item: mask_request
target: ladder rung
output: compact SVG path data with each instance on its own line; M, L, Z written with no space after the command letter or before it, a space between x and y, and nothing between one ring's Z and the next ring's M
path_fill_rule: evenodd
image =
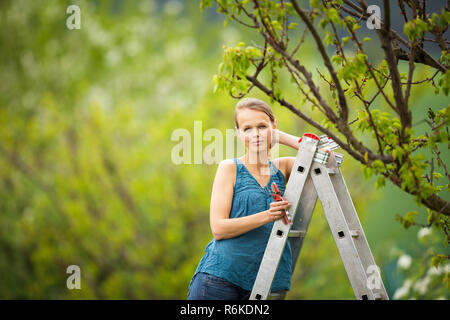
M290 230L288 236L291 237L304 237L305 235L305 231L299 230Z
M373 293L374 299L377 300L382 300L383 298L383 296L379 293Z
M281 300L281 298L282 298L280 294L270 293L268 297L268 300Z
M271 293L273 292L269 293L268 297L266 298L269 300L283 300L285 297L287 292L279 293Z
M354 238L358 237L359 235L359 234L358 230L350 230L350 235Z
M333 175L337 173L336 172L333 168L327 168L327 171L329 175Z

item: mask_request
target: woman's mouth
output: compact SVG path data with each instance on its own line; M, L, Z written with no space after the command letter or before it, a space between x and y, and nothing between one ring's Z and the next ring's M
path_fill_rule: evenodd
M252 144L257 146L261 145L263 141L261 140L257 140L259 141L253 141Z

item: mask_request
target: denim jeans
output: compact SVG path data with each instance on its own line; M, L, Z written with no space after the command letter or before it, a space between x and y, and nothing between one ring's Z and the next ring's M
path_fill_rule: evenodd
M188 294L188 300L248 300L250 296L251 291L245 290L239 286L238 286L219 277L202 272L198 272L192 279L189 285ZM287 290L282 290L274 292L275 293L284 294Z
M188 291L188 300L248 300L251 292L243 289L240 287L219 277L202 272L198 272L191 280Z

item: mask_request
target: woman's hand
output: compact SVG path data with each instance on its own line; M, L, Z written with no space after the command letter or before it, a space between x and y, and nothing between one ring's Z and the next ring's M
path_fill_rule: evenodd
M327 148L321 148L320 151L328 153L330 155L330 159L332 159L333 158L335 162L336 160L334 154L331 149Z
M268 217L268 221L271 222L282 218L285 214L285 210L292 204L285 200L281 200L283 201L275 201L270 203L270 207L267 211Z

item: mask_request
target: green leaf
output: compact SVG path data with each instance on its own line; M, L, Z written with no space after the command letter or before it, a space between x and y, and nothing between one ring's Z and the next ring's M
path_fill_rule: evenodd
M348 35L347 37L343 37L342 40L342 46L346 46L344 45L347 44L350 38Z
M442 174L437 172L433 172L433 177L437 179L438 180L442 178L444 176Z
M370 179L373 173L373 169L363 164L361 166L361 170L365 179L367 180Z
M415 216L419 214L418 213L417 211L411 211L407 213L404 218L398 215L396 215L396 220L400 221L402 225L405 229L407 229L412 225L414 224L415 220Z
M270 22L272 23L271 24L274 29L278 29L281 30L283 29L280 22L278 20L274 20Z
M442 254L437 254L439 255L435 255L432 259L432 264L436 269L440 266L438 265L444 265L444 263L447 259L447 257L446 256Z
M384 163L380 160L376 160L372 162L372 167L377 170L380 171L382 171L384 168Z
M399 159L399 162L402 162L404 150L400 147L395 148L392 152L392 155L394 159L395 160Z
M333 44L333 40L334 40L332 33L328 32L326 32L325 35L324 41L327 46L331 44Z
M404 25L403 32L406 34L410 41L412 41L418 38L418 37L422 37L425 32L429 30L430 26L424 21L419 18L417 18L409 21Z
M325 29L328 23L328 21L324 19L322 19L321 21L320 19L319 26L322 30Z
M326 8L324 12L326 17L331 21L336 23L340 22L340 20L339 15L337 10L333 8L328 8L327 10Z
M313 8L318 8L320 3L320 0L310 0L310 6Z
M382 187L385 186L385 178L383 176L379 176L376 181L375 186L375 187L377 190Z
M343 61L343 57L338 55L334 55L331 59L331 61L337 65L341 65Z
M212 6L213 0L201 0L200 7L201 11L204 11L204 9Z

